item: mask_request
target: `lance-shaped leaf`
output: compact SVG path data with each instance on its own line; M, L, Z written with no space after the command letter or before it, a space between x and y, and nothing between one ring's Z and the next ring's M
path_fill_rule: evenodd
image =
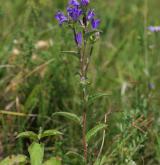
M61 53L72 55L75 55L73 56L79 57L79 53L75 51L61 51Z
M109 93L98 93L94 95L89 96L88 100L88 104L91 104L92 103L97 99L104 96L108 96L112 94L108 92Z
M61 132L54 129L50 129L52 130L48 130L44 131L41 135L41 138L52 136L56 136L61 135L63 134Z
M34 141L37 141L38 139L38 135L31 131L24 131L26 132L19 133L17 137L18 138L28 138Z
M18 165L22 164L26 164L25 163L27 159L28 158L24 155L13 155L9 156L4 159L0 162L0 165L14 165L18 164Z
M70 120L75 122L80 125L81 124L81 120L80 119L76 114L67 112L57 112L52 114L54 115L52 116L62 116Z
M42 165L44 154L44 146L45 145L41 144L35 142L30 145L28 150L29 152L30 157L31 165Z
M97 125L93 128L87 132L86 136L86 140L88 144L89 142L94 136L95 135L101 130L102 130L108 126L105 124L99 124Z
M61 165L61 159L54 157L51 158L44 163L43 165Z

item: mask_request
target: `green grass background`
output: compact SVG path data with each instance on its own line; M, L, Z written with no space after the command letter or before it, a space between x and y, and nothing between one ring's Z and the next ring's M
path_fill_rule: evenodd
M62 131L64 135L62 139L50 139L45 141L48 155L52 154L60 156L64 161L64 165L68 160L65 153L71 150L83 153L81 143L81 134L79 127L63 118L50 118L51 114L58 111L73 112L81 116L79 79L77 72L78 60L74 57L67 54L62 54L61 51L70 50L75 50L75 45L72 34L65 26L60 28L54 18L55 12L59 10L65 11L67 0L1 0L0 5L0 110L31 114L36 114L36 117L24 117L9 115L0 115L0 137L1 141L0 150L1 158L10 154L23 153L27 153L26 147L30 142L16 139L17 133L27 130L32 130L37 132L41 126L43 129L56 128ZM98 123L104 121L104 116L107 112L107 127L105 139L105 143L102 154L105 164L124 165L136 164L141 165L156 165L160 164L160 139L159 135L160 127L160 119L159 115L160 101L160 78L159 74L160 66L160 33L152 33L147 30L147 26L152 25L160 25L159 0L91 0L97 14L101 21L100 29L102 30L101 38L95 45L93 56L89 70L89 79L90 83L89 90L89 94L104 93L109 92L111 95L96 100L90 107L87 118L88 124L88 130ZM102 138L102 131L92 140L89 146L90 159L94 158L100 147ZM40 49L35 48L35 44L42 40L48 43L47 47Z

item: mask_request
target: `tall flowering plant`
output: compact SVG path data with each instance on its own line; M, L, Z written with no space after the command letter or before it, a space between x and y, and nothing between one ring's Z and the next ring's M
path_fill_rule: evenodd
M86 129L86 125L87 121L86 120L88 108L88 104L89 96L87 90L88 82L87 78L87 74L91 56L92 55L94 43L96 42L99 37L100 32L98 28L100 24L100 19L97 19L96 16L94 9L90 9L89 7L90 3L90 0L80 0L82 1L74 0L69 0L66 10L66 11L65 15L63 12L59 11L55 14L55 17L61 27L63 24L67 24L69 28L73 31L73 36L75 43L77 47L77 55L79 59L79 68L80 81L82 92L82 135L83 143L84 157L87 162L88 144L87 145Z

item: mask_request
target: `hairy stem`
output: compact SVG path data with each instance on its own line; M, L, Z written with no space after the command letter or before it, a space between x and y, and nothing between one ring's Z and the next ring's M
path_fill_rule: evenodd
M86 124L87 108L87 96L86 81L86 76L85 69L84 54L81 54L80 64L81 68L81 81L82 85L81 83L82 87L82 109L83 113L82 124L82 136L83 142L84 158L87 163L87 149L86 134Z
M85 138L86 134L86 112L83 112L83 124L82 122L83 126L82 130L83 138L82 136L83 140L83 144L84 156L85 161L87 162L87 147L86 136Z
M86 59L86 53L85 55L86 51L87 41L85 39L85 29L83 32L83 45L81 49L80 60L80 67L81 77L82 93L82 106L83 116L82 121L83 119L82 124L82 134L83 144L84 158L87 163L87 155L88 151L86 139L86 127L87 119L86 121L87 113L87 83L86 85L87 78L86 61L87 57Z

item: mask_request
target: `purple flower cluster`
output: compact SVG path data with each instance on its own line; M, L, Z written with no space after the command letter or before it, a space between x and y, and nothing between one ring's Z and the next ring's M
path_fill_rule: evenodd
M148 29L149 31L154 32L160 32L160 26L149 26Z
M69 16L71 20L76 21L77 21L82 14L82 10L77 7L79 6L74 6L76 7L68 7L67 10L68 16Z
M55 16L55 17L61 26L64 22L66 22L70 24L78 22L83 27L87 28L90 23L91 25L91 26L93 30L98 28L99 24L100 24L100 20L99 19L95 19L95 13L93 9L89 9L88 11L88 6L90 2L90 0L80 0L80 2L77 0L69 0L67 8L67 15L64 15L62 12L58 11ZM76 45L81 45L82 43L82 34L83 33L79 32L75 34L75 42L78 44Z
M55 16L55 17L59 22L60 25L64 23L64 22L73 21L78 21L80 20L80 16L84 14L83 10L83 6L84 7L88 5L90 1L88 0L81 0L81 2L79 2L76 0L70 0L68 4L67 11L67 15L69 16L65 16L62 12L57 12ZM100 22L100 20L99 19L95 19L95 15L94 10L89 10L86 16L86 20L89 21L91 21L92 28L95 29L99 26Z

